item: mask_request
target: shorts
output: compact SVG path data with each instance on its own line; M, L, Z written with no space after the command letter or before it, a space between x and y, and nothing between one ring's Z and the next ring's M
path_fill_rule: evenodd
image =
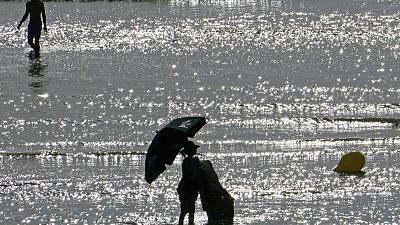
M41 23L37 23L33 24L31 22L28 26L28 40L30 40L34 38L37 39L39 39L41 35L42 28L42 24Z

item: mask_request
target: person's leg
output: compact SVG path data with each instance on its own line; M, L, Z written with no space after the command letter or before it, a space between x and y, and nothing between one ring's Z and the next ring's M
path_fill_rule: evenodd
M189 212L189 218L188 223L189 225L193 225L194 223L194 210L193 212Z
M184 219L186 214L182 209L181 211L178 224L181 225L183 225Z
M28 42L29 46L35 50L35 45L33 41L35 35L34 34L34 30L31 24L29 24L28 27Z
M35 44L35 49L34 49L36 54L39 54L40 50L40 43L39 42L40 36L36 36L35 38L35 42L34 46Z
M40 43L39 43L40 41L42 26L41 24L37 24L36 28L35 29L35 53L38 54L39 54L40 50Z

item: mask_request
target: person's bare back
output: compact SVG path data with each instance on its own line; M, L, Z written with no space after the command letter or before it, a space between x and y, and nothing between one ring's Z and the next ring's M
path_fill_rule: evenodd
M30 23L42 23L41 18L41 13L44 12L44 6L43 2L37 0L35 1L31 1L27 2L26 7L29 12L30 18Z

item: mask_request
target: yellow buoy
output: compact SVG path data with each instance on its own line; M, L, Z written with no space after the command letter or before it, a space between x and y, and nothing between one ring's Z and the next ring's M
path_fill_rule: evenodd
M361 171L365 164L365 158L363 154L359 152L351 152L342 156L342 157L338 164L334 169L334 171L342 173L354 173L363 172Z

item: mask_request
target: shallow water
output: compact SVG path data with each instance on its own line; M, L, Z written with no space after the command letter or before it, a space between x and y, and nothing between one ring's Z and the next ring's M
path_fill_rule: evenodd
M195 141L201 145L201 157L212 160L224 186L235 198L235 224L344 224L392 223L399 221L399 135L400 113L399 56L400 4L393 1L343 1L295 1L266 1L162 1L140 2L46 2L49 32L42 36L41 58L31 58L26 41L26 29L16 32L14 25L22 18L24 2L0 2L0 134L0 223L5 224L29 223L34 224L104 224L127 223L150 224L175 224L179 213L179 203L175 189L180 177L180 158L151 186L144 182L144 159L147 148L157 130L175 117L201 114L209 118L208 123L196 136ZM367 155L366 176L341 176L331 171L342 154L353 150L359 150ZM204 225L207 219L198 203L196 222Z

